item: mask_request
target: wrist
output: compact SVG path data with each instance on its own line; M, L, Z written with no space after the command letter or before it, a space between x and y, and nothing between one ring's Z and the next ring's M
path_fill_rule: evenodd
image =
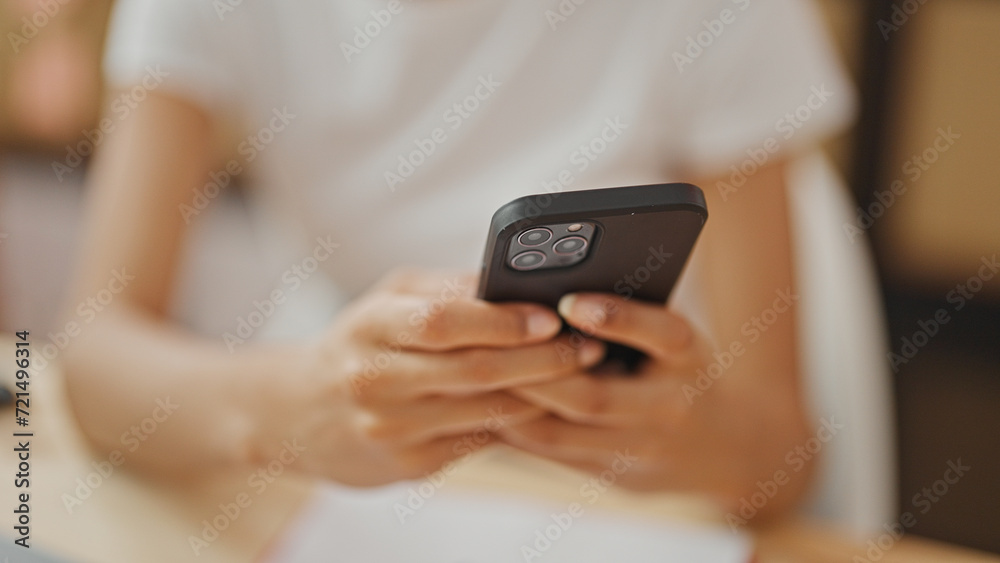
M301 341L292 343L272 344L260 344L248 352L242 363L247 367L232 385L236 391L229 393L233 398L221 436L229 441L226 447L234 464L257 467L275 458L284 446L283 442L296 438L303 427L302 415L322 392L316 379L325 352L318 341Z

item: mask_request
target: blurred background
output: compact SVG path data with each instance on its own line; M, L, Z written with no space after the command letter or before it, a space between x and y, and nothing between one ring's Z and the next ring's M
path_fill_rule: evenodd
M1000 2L985 0L823 0L819 2L860 91L861 109L856 126L827 146L857 199L858 218L843 236L869 240L875 252L883 290L895 373L900 511L912 510L911 498L940 478L947 461L958 459L973 469L917 521L912 533L1000 553L1000 407L1000 276L990 280L980 277L981 266L1000 254L1000 157ZM71 269L80 218L86 160L98 138L98 114L101 104L100 64L105 26L113 0L5 0L0 6L0 28L4 44L0 51L0 330L11 331L29 327L43 335L51 328ZM259 291L252 280L267 284L267 276L248 276L253 251L241 233L239 192L228 191L225 205L213 206L218 228L203 234L206 248L225 248L225 260L201 260L194 268L217 268L219 275L241 281L228 298L239 304ZM948 310L948 321L927 339L920 334L940 308ZM189 314L200 313L196 302Z

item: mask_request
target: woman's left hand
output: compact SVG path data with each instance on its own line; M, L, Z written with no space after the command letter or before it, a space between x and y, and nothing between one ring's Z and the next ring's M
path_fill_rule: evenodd
M636 374L603 376L585 372L555 381L523 386L508 390L518 397L550 411L551 415L502 429L498 435L511 445L609 479L612 470L615 484L638 490L666 489L696 491L713 494L729 505L753 486L752 475L767 474L756 470L773 466L772 448L761 442L758 433L769 425L761 418L758 401L771 402L764 392L758 397L744 385L729 385L725 378L740 376L726 372L741 359L725 349L713 352L711 344L682 317L663 306L609 294L575 294L562 299L558 311L573 327L594 338L625 344L649 355ZM700 388L695 381L703 374Z

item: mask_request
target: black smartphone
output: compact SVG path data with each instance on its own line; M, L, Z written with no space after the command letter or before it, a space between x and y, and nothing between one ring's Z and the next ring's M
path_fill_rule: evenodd
M672 183L539 194L516 199L503 206L493 215L484 257L478 292L480 298L491 301L528 301L555 307L564 294L580 291L614 293L623 297L665 303L678 279L708 215L703 193L696 185ZM605 369L611 365L625 371L633 371L644 357L639 352L619 344L609 343Z

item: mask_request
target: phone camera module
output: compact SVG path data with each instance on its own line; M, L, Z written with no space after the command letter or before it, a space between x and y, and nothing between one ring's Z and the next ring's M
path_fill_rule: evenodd
M586 260L588 254L597 242L597 225L592 222L580 222L576 223L556 223L541 225L537 224L528 226L514 234L508 241L506 267L519 271L563 269L572 267Z
M578 236L570 236L561 239L553 245L553 250L556 254L565 255L575 254L583 251L587 246L588 242L584 237Z
M543 265L547 259L543 252L531 250L533 251L529 251L523 252L513 257L510 263L514 269L522 271L527 271L536 269Z
M549 241L553 236L552 231L543 227L527 230L518 237L518 242L525 247L532 247L541 245Z

